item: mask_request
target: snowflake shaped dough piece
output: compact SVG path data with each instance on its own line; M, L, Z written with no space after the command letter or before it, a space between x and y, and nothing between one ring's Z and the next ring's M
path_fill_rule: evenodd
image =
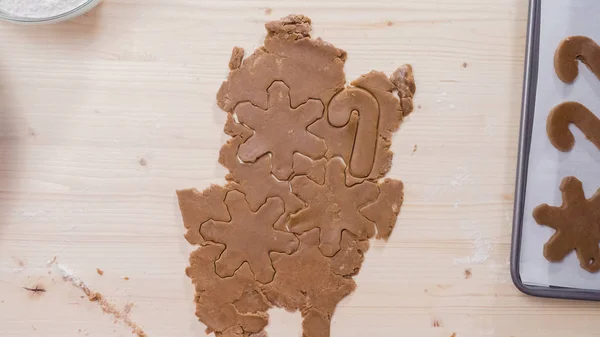
M346 166L340 158L333 158L326 164L325 183L320 185L305 176L295 177L291 183L293 192L308 204L308 207L292 215L289 220L288 225L291 231L299 234L318 227L320 231L320 242L319 247L324 256L334 256L340 249L340 243L343 230L347 230L362 240L373 237L375 233L375 225L360 213L359 209L377 199L379 190L375 183L368 181L349 187L345 183L345 174Z
M234 111L239 121L254 130L254 134L239 148L238 156L244 162L254 162L263 155L270 153L272 157L272 173L280 180L287 180L293 172L293 154L298 152L316 160L324 156L326 149L325 141L307 131L307 127L323 116L324 107L320 100L311 99L296 108L290 106L289 86L280 81L276 81L268 89L268 109L264 110L248 102L240 103Z
M271 282L275 273L268 253L275 252L290 254L298 248L298 241L295 235L274 229L273 225L284 212L284 206L282 200L278 198L269 198L264 205L259 208L257 212L253 213L243 193L236 191L232 191L226 194L225 203L231 216L231 222L208 221L201 227L201 234L207 240L223 244L227 247L215 264L217 274L222 277L231 277L244 262L248 263L258 282L265 283Z
M248 163L240 162L237 157L238 146L245 140L241 137L237 136L229 140L221 149L219 162L231 172L225 177L230 183L226 186L237 190L245 194L248 203L253 211L255 211L266 202L269 197L276 197L281 198L284 202L284 214L279 219L275 225L275 229L285 231L286 229L286 222L291 214L296 212L304 206L303 202L295 195L290 191L289 182L280 181L271 175L271 158L268 156L262 156L254 163Z
M600 190L589 200L585 198L582 183L576 177L565 177L562 182L560 188L562 192L563 204L559 207L554 207L544 204L539 206L534 210L533 215L537 223L557 230L544 247L544 256L551 262L560 262L571 252L575 249L581 267L590 272L600 272L600 251L599 247L600 237Z

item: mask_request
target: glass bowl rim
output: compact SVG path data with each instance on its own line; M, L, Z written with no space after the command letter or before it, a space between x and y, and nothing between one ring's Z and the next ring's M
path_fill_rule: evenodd
M84 13L84 10L88 10L98 4L102 0L87 0L80 5L66 12L56 15L48 17L38 18L31 18L14 16L0 10L0 19L16 23L27 24L39 24L56 22L65 20Z

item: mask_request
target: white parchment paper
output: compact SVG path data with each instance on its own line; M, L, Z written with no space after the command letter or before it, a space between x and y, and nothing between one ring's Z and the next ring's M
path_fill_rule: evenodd
M584 289L600 289L600 273L592 274L580 268L578 259L573 251L562 263L550 263L543 257L543 246L554 233L553 229L538 225L532 217L533 208L541 204L546 203L552 206L561 206L562 198L558 187L565 176L574 176L582 181L587 198L591 197L600 187L600 152L576 127L571 126L577 143L570 153L563 153L554 148L549 141L546 132L546 120L550 110L559 103L566 101L575 101L583 104L600 117L600 82L586 66L580 63L579 76L574 84L567 85L560 81L555 72L553 62L555 50L564 38L575 35L585 35L600 43L600 0L542 0L538 82L528 173L523 223L520 269L521 280L527 285L556 286Z

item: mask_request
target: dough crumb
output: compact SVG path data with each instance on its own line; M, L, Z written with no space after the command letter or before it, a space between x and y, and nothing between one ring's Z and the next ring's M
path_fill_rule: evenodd
M407 64L400 67L390 76L390 79L396 87L398 91L398 95L401 101L401 104L404 117L408 115L413 111L413 97L416 91L416 84L415 84L412 66Z
M413 147L412 155L413 154L415 154L417 152L418 146L416 143Z
M241 66L244 55L245 52L243 48L235 46L232 51L231 57L228 65L230 70L234 70L239 68Z
M432 326L437 328L440 327L441 327L441 325L440 321L436 320L434 320L432 324Z
M130 278L128 277L124 277L125 282L126 281L130 280Z
M96 268L97 274L101 276L105 275L104 274L104 271L102 269L98 268Z
M386 20L386 24L389 28L390 27L394 25L394 22L388 20L387 22Z
M267 8L264 9L265 16L266 15L271 15L272 13L272 9L267 7Z
M468 66L468 65L465 61L462 65L463 68L467 68Z
M470 268L464 270L465 278L465 279L469 279L472 275L472 272Z
M307 17L303 15L290 15L282 19L266 23L265 26L268 32L268 38L277 37L285 39L296 40L310 37L311 25L311 20Z

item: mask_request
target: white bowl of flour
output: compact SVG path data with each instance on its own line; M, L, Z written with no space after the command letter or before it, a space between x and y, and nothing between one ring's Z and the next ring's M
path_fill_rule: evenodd
M0 18L11 22L27 24L35 24L54 23L70 19L85 13L98 4L102 0L0 0Z

